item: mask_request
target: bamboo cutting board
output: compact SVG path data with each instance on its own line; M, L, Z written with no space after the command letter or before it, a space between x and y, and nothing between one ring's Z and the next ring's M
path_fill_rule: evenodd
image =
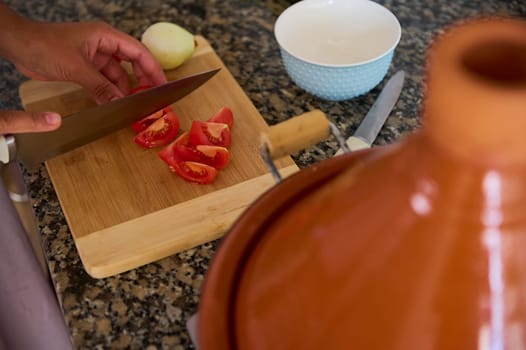
M181 67L166 73L169 80L218 67L222 70L202 86L172 106L181 121L181 131L189 130L192 120L206 120L223 106L229 106L234 114L230 164L220 171L214 183L207 185L190 184L172 173L157 154L159 149L142 149L133 142L134 133L131 128L126 128L46 162L47 169L63 210L84 267L92 277L101 278L117 274L171 255L222 236L241 213L263 192L275 184L259 154L259 134L268 128L267 124L204 37L196 36L198 45L193 57ZM20 97L25 109L29 111L55 110L65 116L94 105L79 86L71 83L28 81L20 86ZM284 175L290 174L299 169L289 156L275 163Z

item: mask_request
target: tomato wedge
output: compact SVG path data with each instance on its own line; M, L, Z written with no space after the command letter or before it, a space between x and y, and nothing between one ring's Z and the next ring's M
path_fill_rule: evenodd
M227 148L219 146L201 145L194 146L175 146L173 150L177 155L184 159L190 161L202 163L213 167L219 170L223 168L228 164L229 160L229 152Z
M132 89L129 93L129 95L136 93L140 91L148 89L154 87L151 85L140 85Z
M227 148L231 145L231 133L230 129L227 124L214 122L193 121L189 133L189 142L193 145L204 145L219 146Z
M144 130L165 114L172 111L171 107L166 107L166 108L153 113L133 123L132 122L131 128L137 133L138 133Z
M167 164L170 170L186 181L201 184L207 184L212 182L217 177L218 171L226 166L230 159L230 153L228 149L231 143L231 129L233 125L233 112L227 107L223 107L207 121L193 121L190 130L185 132L158 152L159 157ZM136 138L140 135L150 130L157 131L164 128L162 124L158 124L167 116L163 116L149 127L137 135ZM154 147L149 142L146 146L144 142L137 142L145 147ZM175 114L173 111L169 112L163 111L166 115Z
M197 162L181 160L169 147L165 147L159 152L159 156L168 166L170 170L185 180L193 183L202 184L208 184L214 181L218 173L218 170L211 166Z
M172 147L177 145L186 146L184 145L189 145L189 132L187 131L185 131L174 141L169 145L166 147Z
M144 130L165 114L165 113L173 111L170 105L168 107L153 113L131 124L131 128L137 133L138 133ZM152 87L151 85L142 85L138 86L130 91L129 95L148 89Z
M164 114L145 129L137 134L133 140L139 145L146 148L152 148L168 144L177 136L180 126L178 116L171 110L169 111L163 111Z
M219 170L225 167L229 161L230 154L227 148L219 146L203 145L193 145L189 143L189 133L186 132L179 136L176 140L166 147L169 151L174 153L177 158L187 161L202 163L213 167Z
M230 129L232 129L234 120L233 119L233 113L230 108L226 107L222 107L217 113L207 120L207 122L210 122L223 123L227 124Z

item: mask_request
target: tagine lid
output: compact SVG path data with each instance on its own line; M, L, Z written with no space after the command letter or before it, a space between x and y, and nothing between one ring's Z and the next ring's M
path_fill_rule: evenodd
M246 211L228 234L211 267L205 285L201 309L204 318L200 324L203 344L215 344L217 349L371 349L477 348L482 325L491 324L490 285L488 281L487 247L483 238L495 212L504 223L510 215L499 206L526 196L524 186L498 187L499 181L509 184L509 168L526 168L526 137L521 136L526 128L526 22L502 19L486 19L456 26L434 43L429 60L428 97L425 102L425 120L422 131L399 143L324 161L289 178L267 193ZM497 191L500 203L488 203L488 191ZM510 231L526 229L521 218Z

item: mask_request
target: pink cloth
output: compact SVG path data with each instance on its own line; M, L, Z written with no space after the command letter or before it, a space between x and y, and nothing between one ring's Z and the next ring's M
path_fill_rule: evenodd
M49 282L43 274L21 223L1 180L0 183L0 349L32 350L36 349L41 350L50 349L54 350L71 349L71 343L67 329L54 292Z

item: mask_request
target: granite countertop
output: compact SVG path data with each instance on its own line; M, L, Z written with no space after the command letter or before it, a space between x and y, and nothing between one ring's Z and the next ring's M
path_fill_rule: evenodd
M184 323L197 309L201 285L219 242L214 241L119 275L101 280L93 279L84 271L59 203L44 166L35 171L25 173L26 179L43 239L51 275L75 348L84 349L122 348L145 349L189 349L193 347ZM274 124L287 118L315 108L322 109L346 136L352 134L379 92L384 82L367 94L345 102L327 102L314 97L295 86L285 73L273 35L273 24L276 18L292 1L194 0L46 0L6 0L7 4L28 17L50 21L103 20L138 38L149 24L159 21L172 21L207 39L268 123ZM526 3L522 0L487 0L467 1L377 0L392 11L400 20L403 30L401 42L396 50L389 75L400 69L406 70L406 83L400 99L374 144L379 145L390 143L419 127L419 116L424 84L423 75L426 49L434 36L447 25L457 20L474 16L499 14L526 17ZM0 61L1 88L0 109L21 109L17 88L24 79L8 62ZM331 140L292 156L301 167L330 157L339 146Z

